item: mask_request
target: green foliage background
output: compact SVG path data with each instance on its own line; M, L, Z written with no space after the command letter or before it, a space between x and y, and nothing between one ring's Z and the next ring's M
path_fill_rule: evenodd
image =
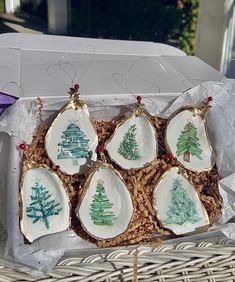
M4 0L0 0L0 12L4 12Z
M99 38L142 40L166 43L177 47L183 50L188 54L193 54L195 41L195 37L199 0L111 0L71 0L71 9L72 13L71 20L71 33L79 36Z
M196 28L198 13L199 0L68 0L69 8L71 15L69 12L69 33L73 36L114 39L149 41L159 42L169 44L184 50L188 54L193 54L194 50ZM38 1L34 0L21 0L21 6L22 10L45 19L47 18L47 0L42 0ZM0 8L3 1L4 0L0 0Z

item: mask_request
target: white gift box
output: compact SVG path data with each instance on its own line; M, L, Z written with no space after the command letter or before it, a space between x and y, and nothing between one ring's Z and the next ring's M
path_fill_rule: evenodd
M20 97L18 110L23 112L15 113L11 118L11 130L5 126L5 130L12 134L10 138L6 133L0 133L0 204L2 208L0 212L0 220L8 231L12 254L23 242L23 235L19 233L18 218L18 193L20 154L16 149L17 145L22 142L30 142L32 135L30 130L35 128L35 115L33 111L27 117L31 116L29 123L21 124L15 123L18 127L14 126L14 118L23 118L24 111L30 109L31 101L38 97L42 97L45 102L45 109L47 115L60 108L68 97L67 93L72 84L79 83L82 97L91 106L91 113L100 119L110 119L119 113L121 106L134 103L134 96L140 94L144 97L146 107L152 114L161 112L173 100L180 94L196 85L208 80L221 81L225 77L196 57L190 56L175 48L167 45L149 42L142 42L120 41L66 37L42 35L18 34L2 34L0 38L0 68L1 72L0 83L1 91ZM51 260L46 269L46 263L42 264L41 268L35 265L31 256L24 258L24 249L18 259L32 267L38 267L45 274L64 252L56 252L53 248L48 258ZM53 239L40 240L41 248L49 245L48 241L56 247L56 241L62 239L58 236ZM22 269L19 265L18 269L27 270L27 266ZM62 247L66 248L67 241ZM74 244L70 242L69 248ZM36 252L40 252L39 246Z

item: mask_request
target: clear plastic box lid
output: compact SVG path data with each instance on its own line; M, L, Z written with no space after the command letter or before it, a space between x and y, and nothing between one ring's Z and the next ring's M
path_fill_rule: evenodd
M180 93L204 81L211 80L220 80L225 77L195 56L188 56L179 49L163 44L148 42L125 41L81 38L58 36L11 33L0 35L0 87L1 91L20 97L55 96L64 96L74 83L79 83L82 95L119 95L131 93L157 93Z

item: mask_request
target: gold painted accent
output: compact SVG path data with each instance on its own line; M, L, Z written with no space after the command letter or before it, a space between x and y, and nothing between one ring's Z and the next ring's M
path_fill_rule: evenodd
M141 116L144 111L144 106L143 108L144 105L140 103L138 103L136 104L135 115L137 116Z
M18 200L19 201L19 205L18 209L20 228L21 232L30 243L34 242L31 240L26 232L23 227L23 185L25 176L28 171L32 169L42 168L57 176L61 185L65 190L65 193L67 197L67 201L69 206L70 213L69 220L69 227L65 230L69 230L72 229L71 220L71 206L69 197L68 193L68 189L67 189L62 181L58 175L46 165L44 164L39 165L32 161L27 159L28 160L24 160L23 165L20 183L20 188ZM54 233L49 233L52 234Z
M70 94L70 98L74 105L75 105L75 109L77 109L84 106L85 105L87 105L81 100L80 99L80 93L79 89L70 88L70 92L67 92Z
M105 146L108 154L111 160L120 167L125 170L129 170L122 167L121 164L117 163L114 159L112 159L107 148L107 145L111 142L113 138L116 133L117 129L124 124L127 120L132 118L133 116L137 117L140 116L144 117L148 120L151 125L153 129L156 141L156 155L154 159L151 162L155 160L157 158L158 154L158 138L156 130L152 121L151 122L151 118L152 116L144 109L142 104L137 104L137 108L131 113L127 114L125 118L119 123L117 125L113 133L109 139L105 142ZM151 163L147 163L141 167L137 168L129 168L133 170L138 170L144 168L150 164Z
M106 163L107 161L104 153L103 152L101 153L100 151L100 157L102 161L102 162Z
M179 166L179 168L178 173L184 175L186 173L187 173L184 167L183 166ZM188 176L188 178L189 178L189 177Z
M208 101L205 103L204 101L200 107L198 107L198 114L202 117L200 118L204 119L206 114L208 111L212 106L210 105L210 101Z
M205 231L205 228L209 229L208 228L210 224L210 222L208 214L201 200L200 199L199 193L197 191L194 184L191 179L188 175L185 169L182 170L182 167L177 167L175 166L168 169L160 176L158 180L154 186L152 202L153 209L155 210L156 216L159 221L164 228L168 229L176 235L184 235L188 236L190 233L201 232ZM157 197L157 190L159 186L168 172L170 172L170 171L174 172L178 174L181 174L193 187L197 196L198 201L202 204L201 205L203 212L205 221L205 225L199 228L196 228L193 232L182 234L177 234L173 232L174 231L170 229L165 227L165 226L162 222L159 213L157 212L157 208L155 204Z
M215 153L211 145L209 140L207 126L206 127L205 117L204 106L203 107L202 105L203 109L199 108L196 108L192 106L187 106L179 109L171 115L169 119L167 121L166 129L164 134L164 138L166 147L166 150L171 153L178 162L187 170L187 169L193 172L200 172L209 171L214 167L215 163ZM168 126L173 119L180 113L184 111L189 111L196 115L200 116L202 120L203 126L204 124L206 138L208 145L211 151L212 160L211 161L211 165L209 168L201 170L197 170L190 168L190 169L185 167L181 162L178 157L173 154L167 141L167 132ZM211 107L209 106L207 106L206 111Z
M104 183L104 181L100 179L99 181L98 179L98 184L103 185Z
M59 112L56 117L53 121L48 130L44 139L44 148L47 155L50 160L53 164L53 165L58 166L58 164L55 164L51 158L50 158L45 144L46 144L47 139L49 138L50 130L54 125L55 121L66 111L72 109L76 110L80 108L81 109L84 111L87 116L87 117L91 123L92 127L97 138L98 139L97 131L96 131L94 122L93 121L90 116L90 114L88 110L87 104L83 101L79 99L80 95L80 93L79 91L72 88L70 88L70 91L72 92L69 92L71 100L60 109ZM72 176L73 176L80 173L79 172L80 167L79 165L78 172L71 175ZM63 171L63 173L69 175L69 174Z
M81 184L80 189L79 197L77 206L75 211L76 213L77 218L79 219L83 229L92 237L96 239L97 240L110 240L115 238L121 235L127 231L129 229L133 219L135 207L133 198L131 193L122 176L118 171L114 169L112 165L98 160L94 165L93 167L89 169L85 175L85 179L83 183ZM93 176L100 168L108 169L113 171L117 177L119 177L121 181L124 185L129 193L132 203L132 207L133 207L132 211L132 215L129 223L127 227L123 232L112 238L100 238L93 235L85 228L79 214L79 210L82 202L89 188L91 180Z

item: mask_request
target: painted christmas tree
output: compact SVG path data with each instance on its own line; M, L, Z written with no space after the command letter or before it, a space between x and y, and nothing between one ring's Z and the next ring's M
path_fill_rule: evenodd
M96 193L93 197L93 199L92 203L90 207L90 214L91 218L95 225L104 226L112 226L113 224L113 220L117 219L116 218L113 212L108 210L112 209L113 204L108 200L106 193L105 195L104 182L100 179L97 183L96 189Z
M167 213L167 218L164 222L164 224L176 224L181 225L188 222L195 223L199 221L201 219L198 214L195 204L189 197L186 191L183 187L182 185L182 181L177 178L173 180L173 186L171 190L171 196L172 198L170 206L169 204L169 209Z
M121 155L126 159L129 160L137 160L141 158L141 157L138 151L138 144L136 140L136 125L134 124L129 128L122 141L119 147L118 152Z
M71 122L67 128L63 133L62 138L61 136L62 141L57 145L60 146L59 155L58 153L57 159L72 159L72 164L73 166L78 165L78 161L77 160L81 158L89 158L89 147L88 145L89 141L86 137L85 135L75 123Z
M176 152L177 156L183 155L184 162L185 161L190 162L190 155L195 155L198 159L202 160L202 156L201 155L202 151L200 148L201 144L199 143L199 139L197 136L197 130L195 126L192 122L188 122L185 126L178 139L177 146L177 150Z
M56 215L58 215L62 209L62 208L59 207L60 203L59 203L54 200L49 200L52 196L46 188L45 186L44 186L37 180L32 187L32 195L30 196L31 200L30 206L26 208L26 212L28 217L29 217L33 220L33 224L39 221L45 222L44 223L47 229L49 229L49 222L48 217Z

